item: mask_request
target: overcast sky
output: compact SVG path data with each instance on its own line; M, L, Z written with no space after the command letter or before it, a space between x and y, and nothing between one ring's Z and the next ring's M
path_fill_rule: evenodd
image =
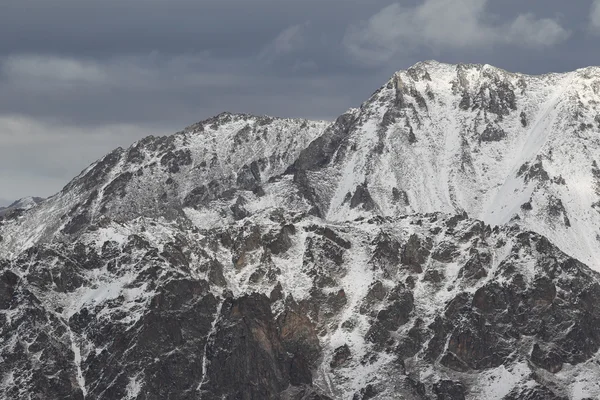
M451 63L466 62L487 63L513 71L534 74L565 71L600 63L600 0L409 0L396 2L377 0L31 0L2 0L0 7L0 206L25 195L48 196L60 190L78 172L113 148L129 145L143 136L170 134L191 124L224 111L322 119L331 119L364 101L396 71L428 58Z

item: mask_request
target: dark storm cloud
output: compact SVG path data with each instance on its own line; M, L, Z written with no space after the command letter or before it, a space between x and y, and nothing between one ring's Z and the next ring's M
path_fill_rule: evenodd
M32 1L4 0L2 7L0 34L14 39L0 43L0 52L46 52L95 56L102 54L114 55L119 54L145 53L157 50L167 53L177 54L201 50L211 50L222 55L249 55L273 38L273 34L295 24L311 19L320 27L328 25L336 28L359 15L365 15L387 3L379 0L364 1L354 0L218 0L110 0L90 2L83 2L76 0Z
M512 0L412 0L408 1L352 0L113 0L83 2L79 0L27 1L4 0L0 9L0 187L0 202L27 195L48 195L56 191L85 166L114 147L127 145L148 134L166 134L225 110L283 116L331 119L350 107L357 106L397 70L406 68L418 61L432 58L451 63L472 62L493 64L509 70L531 73L570 70L600 62L596 44L600 30L600 2L584 1L574 3L561 0L534 0L527 2Z

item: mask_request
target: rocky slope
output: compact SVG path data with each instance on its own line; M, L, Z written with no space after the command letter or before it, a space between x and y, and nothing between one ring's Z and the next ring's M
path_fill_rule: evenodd
M600 276L597 272L600 198L599 140L600 69L589 68L566 74L531 77L480 65L446 65L428 61L398 73L358 109L351 110L331 123L223 114L168 137L144 139L127 149L118 149L89 167L58 193L31 210L8 214L0 218L0 394L1 398L112 399L580 399L599 397Z

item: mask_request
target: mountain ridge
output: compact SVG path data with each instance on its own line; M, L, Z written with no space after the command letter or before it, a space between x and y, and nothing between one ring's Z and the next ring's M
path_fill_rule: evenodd
M600 232L600 170L594 155L600 154L600 69L589 68L562 75L525 76L482 65L451 65L428 61L398 72L359 107L329 122L222 113L169 136L143 138L126 149L118 148L85 169L59 192L32 209L0 219L0 397L9 399L33 396L74 399L235 399L329 400L336 399L580 399L600 397L599 275L593 234Z
M4 215L11 212L18 210L17 212L25 211L35 207L40 203L46 199L39 197L28 196L30 197L25 197L14 201L5 207L0 207L0 215Z

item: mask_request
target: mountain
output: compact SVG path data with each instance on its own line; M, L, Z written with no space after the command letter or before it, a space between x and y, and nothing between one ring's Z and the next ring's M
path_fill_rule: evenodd
M397 74L362 106L351 126L341 134L324 136L301 154L296 166L316 193L318 206L327 220L344 220L367 209L383 217L409 213L441 211L451 213L466 211L469 215L492 225L503 225L518 217L521 225L547 236L566 252L596 268L600 268L600 159L600 68L588 68L565 74L552 74L534 77L511 73L486 65L448 65L426 61ZM329 143L328 156L318 154L324 142Z
M45 199L38 197L25 197L15 201L6 207L0 207L0 216L16 210L28 210L36 206L41 203Z
M331 123L225 113L166 137L148 137L125 149L117 149L87 168L60 192L28 210L0 216L0 391L2 398L123 399L579 399L599 397L600 249L600 68L588 68L564 74L533 76L511 73L486 65L449 65L428 61L397 73L357 109L351 109Z
M21 209L27 210L36 206L44 200L43 198L37 197L24 197L14 202L6 208Z

